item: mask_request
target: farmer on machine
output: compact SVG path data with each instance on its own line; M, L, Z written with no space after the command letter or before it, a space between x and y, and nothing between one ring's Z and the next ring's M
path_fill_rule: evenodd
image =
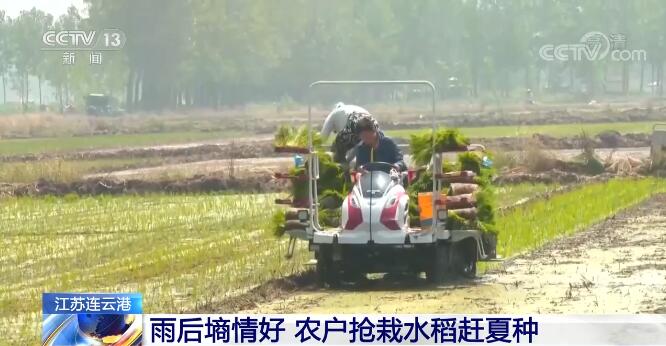
M333 131L337 134L332 146L333 158L335 162L342 164L346 164L352 160L354 156L354 148L360 142L360 138L356 129L356 125L361 116L371 114L365 109L355 105L348 105L338 102L335 107L328 115L322 128L321 134L322 140L326 140Z
M360 167L369 162L385 162L394 165L397 171L406 171L407 167L403 159L403 154L395 142L390 138L384 135L379 129L378 124L371 115L363 115L358 121L356 125L356 129L362 142L357 146L356 157L356 166Z

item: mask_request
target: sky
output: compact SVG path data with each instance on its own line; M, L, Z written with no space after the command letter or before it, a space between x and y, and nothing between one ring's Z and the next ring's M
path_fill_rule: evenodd
M84 9L83 0L0 0L0 10L4 10L7 15L13 18L17 17L22 10L28 10L34 7L52 15L56 18L63 14L65 14L68 7L72 5L76 6L80 10Z

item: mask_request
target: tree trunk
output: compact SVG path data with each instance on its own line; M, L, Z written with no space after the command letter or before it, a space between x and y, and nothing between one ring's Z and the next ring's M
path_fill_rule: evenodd
M630 79L629 70L629 66L628 62L623 62L622 69L622 87L623 95L627 96L629 89L629 77Z
M41 110L43 104L42 95L42 82L41 75L38 75L38 81L39 99L39 110Z
M651 96L657 96L657 83L656 85L657 77L657 68L656 63L652 62L654 63L650 63L650 82Z
M553 82L554 78L553 73L553 69L551 65L547 65L546 68L547 73L546 76L546 85L545 85L548 90L552 92L553 88Z
M662 61L659 62L659 67L658 72L659 70L659 75L657 76L659 83L659 97L664 97L664 62Z
M645 67L645 63L643 60L641 63L640 82L639 89L639 93L642 94L643 92L644 77Z
M130 70L128 74L128 78L126 88L125 102L125 106L128 111L131 111L133 108L134 83L135 73L134 68L130 68Z
M4 74L2 75L3 93L3 104L6 104L6 79Z
M174 86L170 87L169 97L167 101L167 107L172 107L175 103L175 107L178 107L180 103L180 90Z
M570 65L569 63L569 84L570 92L575 93L574 80L574 67L572 62Z
M27 71L24 76L25 90L25 96L24 101L25 99L24 108L24 112L27 111L29 102L29 77Z
M59 84L58 87L58 95L60 107L59 108L61 115L64 111L63 96L63 91L62 84Z
M478 68L475 63L475 65L472 68L473 87L472 94L473 97L478 97Z
M202 83L199 83L196 87L194 93L195 107L202 107L204 106L204 102L203 87Z
M134 108L139 104L141 98L141 94L142 82L141 83L143 73L139 71L135 73L133 92L134 91L132 103Z

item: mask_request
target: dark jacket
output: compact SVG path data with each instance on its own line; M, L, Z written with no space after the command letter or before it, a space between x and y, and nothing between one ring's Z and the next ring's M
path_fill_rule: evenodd
M397 145L393 140L385 136L381 131L378 133L379 137L379 142L377 148L373 150L370 146L360 143L357 148L356 157L356 166L359 167L369 162L385 162L398 165L401 171L406 171L407 167L403 159L403 154Z

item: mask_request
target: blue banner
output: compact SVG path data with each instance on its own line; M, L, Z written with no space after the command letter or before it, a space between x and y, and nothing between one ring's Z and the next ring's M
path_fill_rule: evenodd
M42 300L42 311L44 315L57 314L142 314L142 295L139 293L43 293Z

